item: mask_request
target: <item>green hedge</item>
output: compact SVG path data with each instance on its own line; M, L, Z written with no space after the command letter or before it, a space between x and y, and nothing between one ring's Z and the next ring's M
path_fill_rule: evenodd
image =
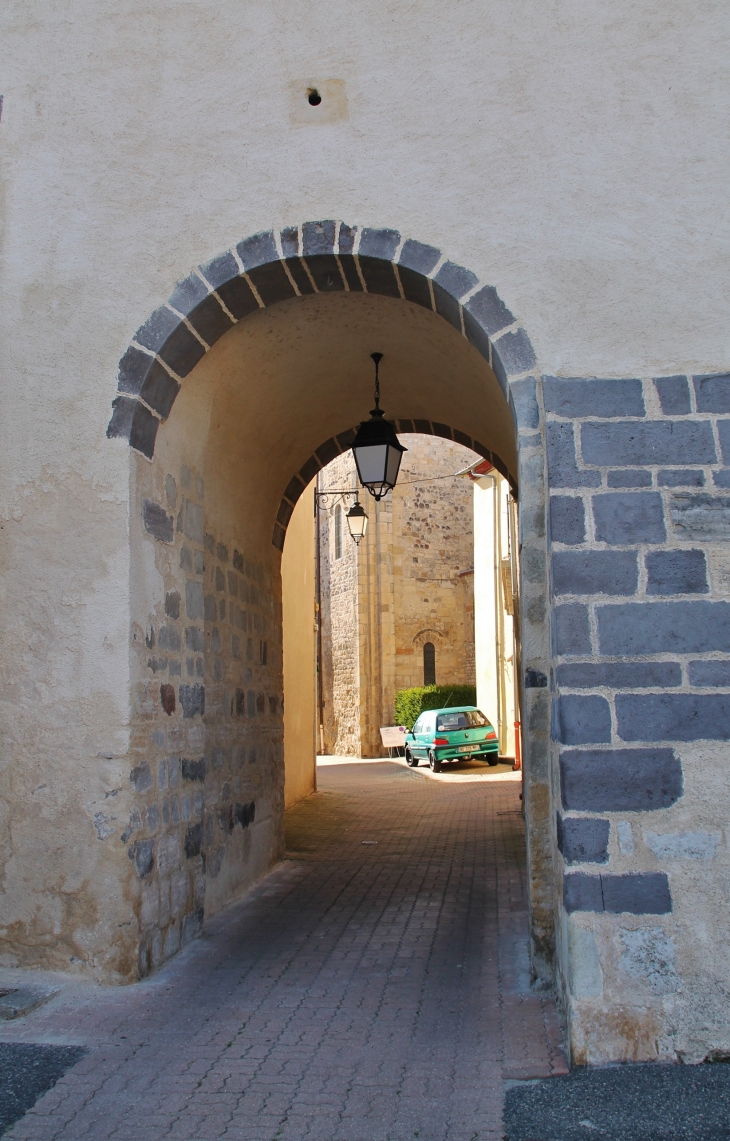
M447 707L476 706L476 687L472 685L431 685L400 690L395 693L395 718L396 724L405 726L410 730L419 716L424 710Z

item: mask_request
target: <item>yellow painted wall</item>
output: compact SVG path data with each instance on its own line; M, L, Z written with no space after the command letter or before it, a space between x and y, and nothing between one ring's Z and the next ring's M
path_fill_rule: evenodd
M316 641L314 608L315 596L315 534L312 484L301 496L290 520L282 560L283 628L285 808L295 803L316 789L316 690L315 661Z

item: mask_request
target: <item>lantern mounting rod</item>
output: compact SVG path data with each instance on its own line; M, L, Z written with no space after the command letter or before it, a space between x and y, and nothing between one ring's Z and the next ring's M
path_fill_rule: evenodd
M375 364L375 409L379 411L380 390L379 373L379 364L382 359L383 353L375 352L370 355Z

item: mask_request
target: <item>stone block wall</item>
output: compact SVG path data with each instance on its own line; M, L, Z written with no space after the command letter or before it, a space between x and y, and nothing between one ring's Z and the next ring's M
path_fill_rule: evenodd
M730 737L730 451L730 376L676 376L641 380L543 379L550 502L553 667L552 734L560 762L554 767L557 841L562 860L563 962L572 961L564 983L577 1061L617 1058L679 1058L696 1062L706 1053L708 1040L730 1051L726 1011L714 998L730 989L729 943L727 885L730 872L727 829L730 804L726 783L727 742Z
M280 854L280 823L283 810L283 742L281 718L281 620L278 587L262 565L245 554L237 534L214 534L206 528L203 478L192 466L182 465L173 473L139 460L139 496L136 540L147 577L139 592L140 610L147 604L146 618L132 627L132 645L136 676L129 780L134 794L134 807L121 835L134 870L131 893L137 928L139 977L158 965L201 931L204 915L215 912L253 882Z

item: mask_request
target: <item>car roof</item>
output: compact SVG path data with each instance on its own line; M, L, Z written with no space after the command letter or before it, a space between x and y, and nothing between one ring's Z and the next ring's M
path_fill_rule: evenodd
M471 705L463 705L465 706L449 707L444 707L433 710L425 711L423 712L433 712L437 714L446 713L451 713L473 711L478 711L478 707Z

